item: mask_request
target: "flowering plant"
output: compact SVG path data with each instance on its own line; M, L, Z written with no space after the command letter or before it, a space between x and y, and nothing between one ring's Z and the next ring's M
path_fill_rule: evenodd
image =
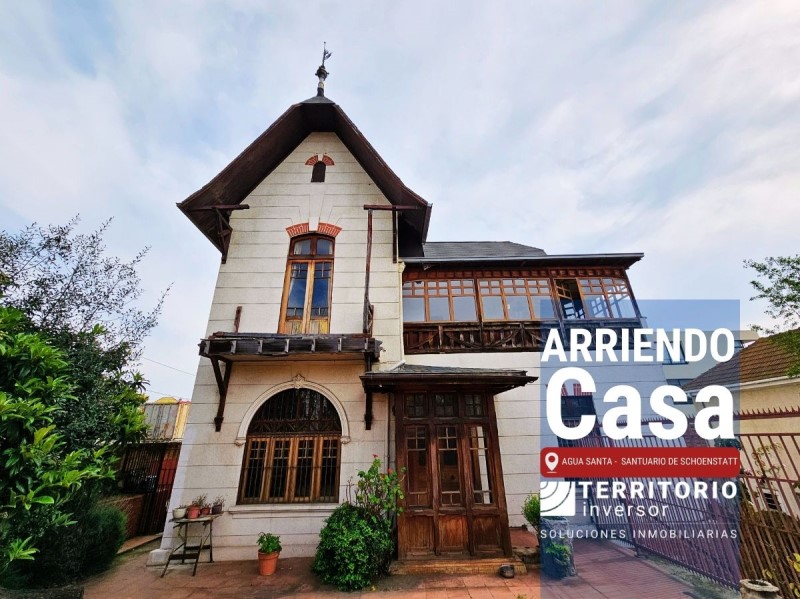
M368 470L358 472L359 479L356 486L355 500L357 505L364 508L376 521L383 521L386 525L390 526L392 515L402 512L402 508L397 501L405 498L401 488L401 481L400 474L406 470L404 468L400 473L390 468L385 473L381 471L381 461L377 455L373 455L373 462Z

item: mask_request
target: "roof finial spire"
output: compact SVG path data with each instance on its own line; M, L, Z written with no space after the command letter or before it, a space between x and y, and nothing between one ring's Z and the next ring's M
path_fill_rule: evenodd
M325 60L331 57L332 53L326 50L326 42L323 42L323 50L322 63L315 73L319 80L317 90L317 96L324 96L324 83L329 73L328 72L325 67Z

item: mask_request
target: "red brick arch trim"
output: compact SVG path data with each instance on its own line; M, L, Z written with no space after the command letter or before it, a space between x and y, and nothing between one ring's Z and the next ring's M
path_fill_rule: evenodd
M322 235L326 235L334 238L341 232L342 228L332 224L320 222L318 225L316 232ZM286 230L290 238L310 233L309 223L299 223L286 228Z
M323 162L327 166L332 166L335 164L332 158L331 158L326 154L321 155L316 154L309 157L305 163L308 166L313 166L319 161Z

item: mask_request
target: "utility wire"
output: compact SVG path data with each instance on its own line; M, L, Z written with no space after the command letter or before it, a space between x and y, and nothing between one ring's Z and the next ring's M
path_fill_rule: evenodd
M146 357L142 357L142 359L162 366L193 377L195 376L194 374L169 365Z

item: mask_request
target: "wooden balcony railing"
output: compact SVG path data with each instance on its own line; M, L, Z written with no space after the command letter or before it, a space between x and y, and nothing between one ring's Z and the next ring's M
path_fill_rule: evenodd
M555 329L560 331L565 348L569 346L569 329L574 328L583 328L587 329L608 328L614 329L618 332L624 328L634 328L642 325L638 319L611 319L601 320L560 321L556 320L499 322L452 322L430 323L404 323L404 348L406 354L486 352L507 351L542 351L550 330Z

